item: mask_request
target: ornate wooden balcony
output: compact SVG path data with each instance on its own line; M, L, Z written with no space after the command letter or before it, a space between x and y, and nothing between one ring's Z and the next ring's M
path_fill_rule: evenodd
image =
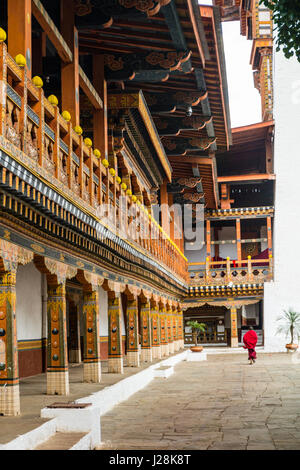
M93 150L89 141L73 129L72 123L64 118L57 105L51 103L44 95L43 89L34 85L33 81L27 77L26 67L19 66L7 52L6 43L0 43L1 104L0 147L8 155L79 208L85 213L93 216L101 225L104 205L113 207L111 219L104 221L111 231L121 237L118 222L121 210L119 202L121 195L125 198L125 225L122 230L127 234L126 242L137 249L148 259L153 259L161 265L163 274L168 272L179 277L185 284L188 280L187 260L176 245L163 231L150 214L150 207L146 208L122 185L118 176L118 168L110 168L106 160L101 160L101 155ZM93 87L89 82L89 88Z
M190 287L205 286L220 286L254 284L260 284L269 281L273 278L273 258L253 260L249 256L247 260L242 260L239 262L230 260L228 257L226 261L216 262L210 261L209 259L205 262L189 264Z

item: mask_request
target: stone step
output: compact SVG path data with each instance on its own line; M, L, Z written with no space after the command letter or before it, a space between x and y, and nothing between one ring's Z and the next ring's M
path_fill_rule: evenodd
M56 432L53 436L46 441L35 448L34 450L68 450L72 448L78 441L86 435L86 433L70 433Z

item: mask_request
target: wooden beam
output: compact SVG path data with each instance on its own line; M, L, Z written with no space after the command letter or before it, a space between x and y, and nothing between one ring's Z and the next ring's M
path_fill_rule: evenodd
M102 109L103 107L103 102L101 98L92 84L81 67L79 65L79 83L82 90L85 94L95 109Z
M38 22L47 35L49 39L52 43L56 49L58 54L64 63L71 63L73 60L73 56L71 51L58 29L39 0L32 0L32 12ZM17 0L21 2L23 0Z
M32 58L31 57L32 46L31 41L32 32L31 9L31 0L8 0L8 52L14 59L18 54L22 54L26 59L26 64L28 76L31 77Z
M275 180L276 176L273 174L267 174L263 173L261 174L248 174L242 175L226 176L218 177L217 179L219 184L220 183L238 182L249 181L270 180Z
M68 45L73 55L73 61L70 63L63 63L61 69L61 88L62 96L61 100L62 104L62 110L67 110L71 115L71 120L73 127L80 124L80 113L79 90L79 57L78 36L78 32L74 25L75 25L75 19L74 4L72 0L64 0L61 4L61 29Z

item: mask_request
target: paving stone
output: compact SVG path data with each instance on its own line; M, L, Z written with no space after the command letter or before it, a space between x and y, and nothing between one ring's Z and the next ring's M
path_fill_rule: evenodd
M284 354L260 354L255 367L248 367L244 357L233 355L225 355L209 356L206 364L184 362L177 365L174 374L166 380L158 379L154 381L127 401L119 405L111 412L102 417L102 436L106 441L110 441L114 449L118 449L231 450L245 450L300 449L300 410L299 406L300 390L299 367L295 367Z

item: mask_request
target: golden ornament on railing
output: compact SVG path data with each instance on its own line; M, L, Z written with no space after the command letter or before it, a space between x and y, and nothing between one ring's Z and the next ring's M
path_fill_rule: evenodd
M106 168L108 168L109 164L108 160L107 159L103 159L102 162L103 166Z
M18 54L15 58L15 62L16 62L18 66L23 67L27 66L26 65L26 61L25 57L21 54Z
M125 191L127 188L127 184L126 183L122 183L121 186L121 188Z
M98 158L102 157L101 156L101 154L100 150L96 149L94 149L94 155Z
M84 144L89 148L93 147L92 146L92 140L89 138L85 138L84 140Z
M71 120L71 116L69 112L65 110L65 111L62 112L62 116L65 121L69 122Z
M132 197L132 201L134 204L137 200L137 198L134 194Z
M6 40L7 36L7 35L4 29L0 28L0 42L4 42Z
M53 106L57 106L58 104L58 100L56 96L55 95L50 95L48 98L48 100Z
M110 168L109 171L109 173L112 174L110 175L114 177L116 173L114 168Z
M116 178L116 181L119 185L121 183L121 179L118 175Z
M127 189L126 193L129 197L130 196L132 195L132 191L129 189Z
M43 80L40 78L42 77L36 76L34 78L33 76L32 83L38 88L42 88L43 86Z
M82 130L81 126L78 125L74 127L74 130L77 135L81 136L83 132L83 128Z

